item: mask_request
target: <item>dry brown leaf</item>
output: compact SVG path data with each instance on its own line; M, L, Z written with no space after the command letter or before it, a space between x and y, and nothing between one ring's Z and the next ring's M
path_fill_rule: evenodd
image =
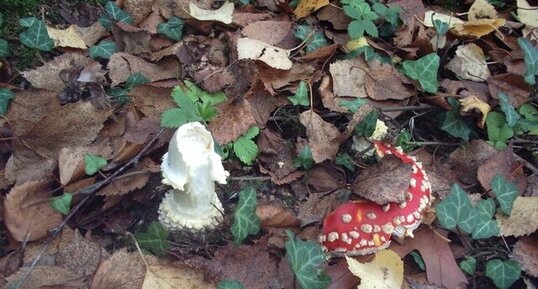
M312 169L310 169L306 178L306 183L314 188L315 192L329 192L344 187L346 184L346 177L345 172L342 168L335 166L327 162L315 165Z
M58 29L46 26L47 33L49 34L50 38L52 38L54 42L54 47L64 47L73 48L86 49L86 44L77 31L74 25L70 25L67 29Z
M524 271L528 274L538 279L538 235L533 235L520 238L514 246L513 250L510 256L511 258L519 263Z
M514 107L518 107L524 103L528 102L531 94L531 90L529 85L527 84L522 75L510 73L506 73L504 74L498 74L488 79L487 83L491 96L497 97L498 93L502 92L510 96L509 100L511 105Z
M260 171L265 174L269 174L273 182L277 184L282 184L290 182L302 176L302 172L297 171L297 169L293 164L293 159L296 157L294 145L291 141L282 139L280 135L268 128L264 128L257 139L257 144L260 150L258 161L260 164Z
M172 87L160 87L153 85L138 85L133 88L128 94L133 97L133 102L136 108L144 115L158 122L160 121L160 118L163 112L167 109L177 106L174 102L171 96L172 91Z
M217 21L221 22L225 24L231 24L233 17L232 17L234 10L234 4L231 2L225 2L219 9L215 10L207 10L199 8L195 3L191 2L189 4L190 15L195 18L199 20L206 21Z
M106 143L100 143L100 144L87 147L65 147L60 150L58 159L59 167L60 184L66 185L84 175L85 173L85 164L83 158L86 153L98 155L106 159L110 159L112 156L112 147Z
M337 100L334 95L331 83L331 78L326 75L322 77L321 85L320 83L319 88L319 92L324 107L332 111L337 112L343 112L345 113L349 111L348 109L344 107L338 106L336 102Z
M195 289L193 288L202 289L216 289L215 285L206 281L202 272L199 272L187 266L165 265L152 265L147 268L147 272L144 281L142 285L142 289Z
M276 45L282 41L290 31L292 26L290 21L284 21L269 20L265 21L260 21L254 22L248 25L242 29L242 34L246 37L257 40L261 41L270 45Z
M83 67L92 60L83 54L75 53L65 53L56 57L52 60L37 68L32 70L22 72L22 75L31 83L34 88L41 88L56 92L60 92L65 88L65 84L60 77L60 71L73 66L76 65Z
M538 7L534 6L530 6L528 2L525 0L517 0L517 8L518 6L517 12L519 20L523 23L531 27L538 27Z
M365 85L365 78L368 77L365 71L369 70L368 66L365 61L360 58L354 58L352 59L336 61L330 64L330 68L329 68L333 81L333 91L335 96L343 96L366 97L367 95Z
M51 195L44 193L52 191L47 180L35 181L27 182L21 185L17 185L12 188L4 201L4 222L11 236L17 241L21 242L26 240L31 241L39 239L47 235L48 230L55 227L61 222L62 218L61 214L50 206L48 202L26 207L31 202L49 197Z
M241 11L241 7L240 9L235 10L233 16L233 24L238 26L242 28L245 27L251 23L259 21L267 20L272 18L272 14L265 12L255 13L248 11Z
M461 36L469 36L479 38L488 34L494 31L499 31L497 30L507 22L504 18L497 18L495 19L481 19L468 21L464 23L460 24L456 24L452 30L456 35Z
M294 13L297 17L298 18L302 18L307 16L321 8L327 5L329 5L329 1L327 0L300 0L299 3L294 11Z
M99 41L103 37L108 34L108 33L107 29L102 26L98 21L96 21L90 26L86 27L82 27L76 26L75 28L80 37L88 47L96 45Z
M485 82L490 76L490 72L488 68L484 54L481 48L477 45L473 43L470 43L458 46L455 57L445 66L461 78L479 82Z
M316 13L316 17L321 21L327 21L332 24L334 29L339 30L346 30L351 19L351 18L344 13L343 10L336 6L329 5L322 8Z
M95 273L90 286L91 289L124 289L141 288L146 274L146 268L138 252L133 252L129 253L124 249L117 251L109 258L101 262Z
M500 230L502 236L513 236L517 237L534 233L538 228L538 197L524 197L518 196L515 200L509 217L498 213L496 215Z
M468 14L468 19L471 20L475 20L485 18L493 19L498 18L497 13L493 5L492 5L486 0L475 0L469 9Z
M491 108L488 104L477 97L473 95L470 96L466 97L459 100L460 101L462 105L462 109L460 109L464 112L468 112L475 109L481 112L482 116L480 122L479 120L478 126L483 129L486 121L487 115L491 109Z
M148 32L142 29L123 22L112 22L111 27L111 31L115 42L117 46L117 50L130 55L135 55L143 57L149 57L152 53L150 43L151 37Z
M280 205L275 203L270 203L264 204L257 205L256 210L256 215L261 219L261 228L275 227L279 228L284 227L290 227L299 226L300 222L291 210Z
M369 97L374 100L386 100L390 99L403 100L415 95L415 90L404 85L403 81L411 82L391 65L376 60L369 63L370 68L367 75L365 76L364 80L366 91Z
M255 39L245 38L239 38L237 44L238 59L246 59L259 60L274 68L283 70L287 70L291 69L293 64L289 58L290 50L283 49L269 44Z
M313 160L317 163L321 163L325 160L332 160L338 152L340 143L336 141L340 135L339 130L332 124L323 120L318 114L311 110L304 111L306 112L301 113L299 118L300 122L306 129L306 133L311 148Z
M309 224L317 222L322 222L323 218L348 199L349 199L349 192L346 190L338 190L329 194L317 193L311 193L306 201L300 203L298 211L298 217L301 221L302 225Z
M423 24L427 27L433 28L434 26L433 22L436 20L449 24L449 28L453 28L458 24L462 24L466 22L462 20L453 15L449 15L429 10L431 11L426 11L424 14L424 19Z
M55 288L85 288L86 286L84 281L85 277L77 274L67 269L55 266L35 266L22 286L17 288L32 289ZM4 288L16 288L22 278L28 269L28 267L24 267L6 279L8 282Z
M403 282L403 273L404 265L398 254L391 250L383 250L375 253L374 259L370 262L364 264L352 258L345 256L348 263L349 269L355 276L361 278L361 282L357 289L383 288L384 289L400 289Z
M132 173L136 173L130 177L122 178L118 180L113 181L109 184L99 191L97 195L104 196L114 196L118 195L121 196L126 194L132 191L143 188L149 180L151 173L156 173L160 171L160 166L152 161L150 158L144 158L137 167L130 169L126 174ZM137 173L142 171L145 173Z
M472 140L467 147L457 149L449 156L448 163L452 170L464 184L472 184L478 182L477 173L478 168L489 158L498 153L496 149L487 142L483 140Z
M266 65L260 65L258 68L259 74L259 78L263 83L265 90L269 91L273 95L277 94L274 90L279 90L291 85L293 83L302 80L309 80L311 84L314 82L312 78L313 73L315 72L315 68L311 64L305 63L295 63L290 70L283 71Z
M524 191L527 185L527 177L524 171L520 168L519 164L515 160L513 150L511 146L508 146L507 148L493 155L480 165L477 171L477 177L482 187L487 191L489 191L491 196L495 196L491 190L491 181L495 175L500 174L510 181L515 182L520 192Z
M148 15L152 12L152 5L155 0L124 0L122 8L133 18L133 24L135 25L140 23L146 19Z
M79 232L75 231L72 240L58 247L59 250L56 259L56 265L74 272L81 276L89 276L93 274L100 262L108 256L105 250L95 243L81 236Z
M180 73L179 68L180 67L178 61L171 58L168 58L156 64L150 63L136 56L120 52L119 52L112 55L108 64L109 71L109 75L112 81L111 85L116 86L121 83L125 82L130 75L136 73L141 73L152 82L167 79L179 78Z

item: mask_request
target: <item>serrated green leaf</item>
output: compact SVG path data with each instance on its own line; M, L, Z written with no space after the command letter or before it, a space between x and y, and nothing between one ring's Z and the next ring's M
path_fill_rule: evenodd
M341 106L347 108L350 112L354 113L362 106L368 102L365 99L361 98L355 98L352 100L341 100L338 102L338 106Z
M0 115L5 115L7 112L8 107L10 100L14 98L15 97L15 93L9 89L5 88L0 88Z
M373 37L378 37L379 35L377 26L375 25L373 21L364 19L365 20L361 20L361 24L364 28L364 31L369 35Z
M169 234L167 230L158 222L153 222L148 225L146 232L140 232L135 234L135 238L141 249L143 249L151 252L157 256L164 257L169 249L170 245L167 240Z
M419 251L415 250L409 253L413 258L415 262L419 267L421 270L426 271L426 269L424 261Z
M487 239L492 237L497 236L500 234L500 230L498 225L496 221L486 217L478 215L478 220L475 220L476 224L474 231L472 233L471 237L474 239Z
M472 132L471 128L467 124L462 118L460 114L460 107L459 102L452 98L449 98L448 101L452 106L453 108L449 111L443 114L442 118L441 129L445 131L454 137L458 137L464 140L464 141L468 141Z
M123 22L129 24L133 22L133 18L119 7L116 3L112 1L108 1L105 6L105 10L109 18L116 21Z
M401 9L399 6L393 5L392 6L388 6L388 9L385 15L384 16L387 21L391 24L395 26L397 26L400 13L401 13Z
M496 149L500 150L506 147L506 141L511 138L514 134L514 130L507 124L505 116L503 114L496 112L489 112L487 116L486 121L488 137L489 141L492 142Z
M46 29L45 24L42 20L35 20L30 27L26 30L19 34L20 41L26 46L31 48L35 48L44 51L50 51L54 46L54 41L50 37Z
M364 118L355 128L355 133L359 136L369 137L374 133L379 115L378 110L374 110L364 117Z
M465 259L460 262L459 267L468 274L472 276L475 274L476 268L476 260L474 257L470 256L471 257L465 257Z
M128 91L135 87L135 86L147 83L148 83L152 82L142 74L143 73L138 72L137 73L131 74L127 79L125 83L125 89Z
M54 198L50 201L50 205L55 209L65 215L69 213L73 196L71 193L66 192L61 196L59 196Z
M532 85L536 84L536 75L538 75L538 49L534 47L530 41L521 37L517 39L519 45L522 49L524 53L524 59L526 66L526 70L524 75L526 82Z
M308 89L306 81L302 80L303 81L300 81L299 85L294 95L288 98L293 105L297 105L308 106L310 105L310 101L308 93Z
M169 38L173 40L178 41L182 38L182 32L184 25L184 21L176 16L172 16L174 17L169 18L167 22L161 23L160 22L157 28L157 32L164 35Z
M451 187L451 191L448 196L439 203L436 208L437 217L441 226L447 229L451 230L460 225L460 222L464 221L466 222L464 226L467 225L466 229L468 229L473 225L467 224L467 220L472 213L468 213L475 210L472 207L469 199L467 195L463 189L459 185L455 184Z
M259 152L257 144L252 140L255 136L259 134L259 127L253 126L248 130L246 134L236 139L233 143L233 148L234 152L239 159L244 163L251 166L253 162L256 158Z
M9 56L9 46L7 41L3 39L0 38L0 57L3 58Z
M36 21L39 21L39 19L35 17L28 17L20 19L19 20L19 25L20 25L26 28L30 28Z
M506 215L510 215L512 209L513 203L519 194L518 188L514 183L507 181L503 175L497 174L499 175L494 176L491 182L492 189L495 194L500 206L502 212Z
M260 220L256 213L256 207L257 203L256 192L253 187L247 187L239 192L239 200L234 216L234 222L231 228L232 234L234 237L234 243L237 245L241 244L246 238L249 235L254 235L258 233L260 229Z
M330 282L330 277L322 270L317 268L326 260L319 244L315 242L298 240L292 232L286 231L288 239L285 244L287 258L299 284L304 289L325 289Z
M511 260L503 261L499 259L491 259L486 264L486 276L490 278L499 289L503 289L508 288L516 281L520 278L521 274L521 268L518 262Z
M223 280L219 282L217 286L217 289L244 289L243 285L238 281L236 280Z
M299 154L298 157L293 160L293 165L298 168L302 167L307 170L309 170L313 167L314 163L314 162L311 150L309 145L305 145Z
M89 50L89 55L91 58L95 58L99 57L105 59L110 59L110 58L117 50L115 42L107 40L102 40L98 45L90 47Z
M490 198L486 198L488 199L483 199L479 201L476 207L476 209L480 216L484 218L490 219L494 216L495 212L495 208L496 206L494 200Z
M209 103L206 102L202 103L196 103L197 107L197 112L200 117L205 121L208 122L214 119L218 114L218 110L213 106Z
M227 98L225 94L221 92L214 93L210 93L202 89L197 86L191 81L185 80L184 82L186 89L183 91L194 101L200 100L204 103L207 103L214 106L219 104L227 100Z
M165 110L161 117L161 121L160 123L161 127L173 128L178 127L184 124L189 122L188 112L184 111L186 110L182 108L172 108Z
M352 20L348 25L348 32L349 36L353 39L363 37L364 35L365 30L360 20Z
M336 156L335 161L335 163L339 165L341 165L345 167L352 172L356 171L355 170L355 166L352 160L351 156L346 153L340 153Z
M504 113L505 114L506 122L508 126L513 128L517 123L521 116L519 114L512 106L509 101L509 97L505 93L499 92L498 97L500 100L501 109Z
M415 80L419 81L424 91L431 93L436 93L438 89L438 82L437 77L440 59L436 53L431 53L415 61L407 60L402 63L403 73L409 77Z
M313 29L307 25L298 25L294 36L302 41L306 41L306 49L305 47L306 52L310 52L315 50L321 47L329 45L326 39L322 33L317 31Z
M87 153L84 156L85 167L85 171L87 175L92 175L96 173L97 171L106 166L107 162L106 159L105 159L100 156Z

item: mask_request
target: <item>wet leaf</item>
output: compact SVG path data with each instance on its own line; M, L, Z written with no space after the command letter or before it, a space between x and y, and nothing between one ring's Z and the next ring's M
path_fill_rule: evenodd
M258 233L260 229L260 220L256 213L257 198L255 189L252 187L247 187L239 192L239 201L236 210L234 214L234 222L231 228L232 233L234 237L234 243L237 245L241 244L247 237L249 235L254 235Z

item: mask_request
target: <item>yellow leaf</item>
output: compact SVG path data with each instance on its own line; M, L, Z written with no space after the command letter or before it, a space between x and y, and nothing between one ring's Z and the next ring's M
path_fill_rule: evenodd
M297 7L294 11L294 12L297 17L297 18L301 18L305 17L309 15L315 11L329 4L329 0L300 0L300 1Z
M393 250L384 250L376 253L373 261L364 264L346 256L347 261L350 272L361 279L361 282L357 289L369 289L373 288L380 289L400 289L403 282L403 263L398 255Z
M46 28L49 35L54 41L56 47L68 47L73 48L86 49L86 45L80 34L78 33L73 25L71 25L66 29L62 30L46 26Z
M461 101L462 106L462 111L465 112L475 109L479 110L482 114L482 117L478 125L481 128L483 128L485 124L487 115L491 109L491 108L488 104L476 97L476 96L472 95L459 100Z
M365 37L361 37L359 38L351 39L347 42L345 47L350 51L353 51L365 46L369 46L369 45L366 38Z
M517 13L519 18L521 22L527 25L527 26L538 27L538 7L534 6L530 6L528 2L524 0L517 0L517 8L518 6Z
M451 31L455 34L459 36L470 36L474 37L479 38L492 32L497 30L497 29L505 24L506 20L502 18L498 18L494 19L481 19L473 20L463 23L454 25L454 27Z
M492 5L486 0L475 0L475 1L471 6L468 12L468 20L474 20L486 18L493 19L498 18L497 13L493 5Z

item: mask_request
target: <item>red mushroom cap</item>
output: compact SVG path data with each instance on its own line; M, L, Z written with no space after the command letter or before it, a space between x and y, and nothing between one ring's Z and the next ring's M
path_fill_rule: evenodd
M392 233L400 237L408 236L413 237L413 232L421 223L423 210L430 205L431 193L430 183L422 168L422 164L413 157L406 155L399 146L395 148L377 141L374 144L379 155L392 154L400 158L403 162L411 165L413 170L411 176L406 201L401 203L392 202L384 205L380 205L369 200L348 202L338 207L324 219L322 235L319 237L324 249L338 254L353 255L364 255L389 247Z

